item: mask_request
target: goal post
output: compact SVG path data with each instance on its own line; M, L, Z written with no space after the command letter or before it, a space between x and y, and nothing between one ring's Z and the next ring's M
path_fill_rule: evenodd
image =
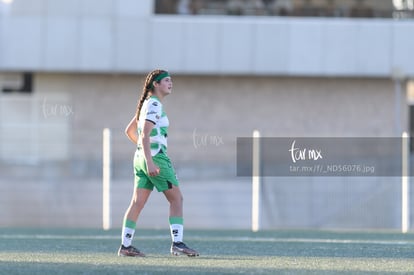
M261 165L262 167L261 158L261 135L258 130L254 130L252 136L252 167L252 186L251 225L252 232L257 232L261 229L262 221L261 223L262 201L262 176ZM410 219L411 214L410 211L410 178L411 180L410 171L410 137L405 131L401 137L401 176L400 181L401 183L400 188L401 192L400 203L400 207L397 206L401 212L401 219L400 228L402 233L406 233L410 231L411 226Z
M103 186L102 200L103 204L102 206L103 220L103 230L107 230L111 229L111 156L111 132L109 128L104 128L103 131L103 178L102 184Z
M410 192L409 187L409 151L410 153L409 137L407 133L403 131L402 138L402 176L401 185L402 183L401 190L401 201L402 205L401 214L402 219L401 222L401 229L402 233L408 233L410 226L410 205L409 196Z
M260 132L257 130L253 131L252 152L253 156L252 157L252 223L251 227L253 232L258 232L260 229L260 203L261 199L260 196L261 188L261 184L260 165L261 167L260 158L261 158L260 153Z

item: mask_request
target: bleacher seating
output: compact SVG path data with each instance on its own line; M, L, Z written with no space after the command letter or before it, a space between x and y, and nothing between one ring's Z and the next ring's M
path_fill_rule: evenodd
M155 14L208 15L254 16L286 16L309 17L342 17L365 18L394 18L399 19L414 18L414 11L409 7L395 5L391 0L344 0L340 1L336 0L155 0Z

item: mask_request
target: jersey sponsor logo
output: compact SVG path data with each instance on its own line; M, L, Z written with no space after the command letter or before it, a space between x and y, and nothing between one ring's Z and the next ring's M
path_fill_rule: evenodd
M148 114L146 115L156 114L158 113L155 111L150 111L146 113ZM157 116L158 116L159 115L157 115Z

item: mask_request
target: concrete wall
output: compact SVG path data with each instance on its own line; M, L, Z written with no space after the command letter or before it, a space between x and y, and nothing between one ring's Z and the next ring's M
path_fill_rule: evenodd
M33 0L15 0L11 5L0 8L0 39L8 43L0 43L0 71L37 71L144 73L156 67L163 67L180 74L218 74L318 76L346 76L391 77L397 69L407 76L414 76L414 65L407 56L411 55L414 44L414 21L399 21L388 19L308 18L201 16L153 16L152 11L152 1L110 0L99 1Z
M174 87L173 94L165 100L165 107L172 121L170 140L172 147L170 153L188 161L198 159L202 154L204 160L218 161L216 155L221 155L220 160L230 162L234 159L232 153L237 137L250 136L253 130L260 130L264 136L279 137L289 136L342 137L384 137L396 135L396 120L394 83L388 79L336 78L297 78L238 76L189 76L173 75ZM49 129L50 124L65 126L65 132L51 132L58 136L69 136L69 139L56 138L53 134L43 137L41 144L54 139L56 143L70 145L70 153L62 153L64 159L95 159L100 157L100 147L93 146L101 139L101 130L106 127L114 129L114 133L120 152L124 153L131 149L123 134L124 128L134 114L143 81L145 76L139 75L46 74L38 73L35 78L35 91L31 94L3 94L1 98L3 115L2 126L12 127L19 123L33 121L33 125L46 125L47 131L58 131ZM405 94L400 100L401 115L398 119L406 130L408 126L408 118ZM218 146L211 144L204 144L201 138L206 136L211 137L210 141L217 137ZM23 99L36 103L19 108ZM37 115L24 116L27 109Z
M236 138L250 136L254 129L259 129L264 137L386 137L395 135L394 87L392 80L373 78L303 78L216 76L173 76L174 91L163 101L171 122L169 141L169 152L181 181L185 198L186 224L194 228L250 228L251 189L250 178L236 177ZM19 123L19 116L1 109L0 134L2 141L11 132L25 140L11 139L2 147L0 207L0 226L38 226L99 227L101 223L101 184L102 128L112 128L113 142L113 224L118 227L129 201L133 187L132 162L134 147L124 136L123 130L134 113L144 76L140 75L66 74L37 73L35 77L35 92L24 97L33 104L17 113L39 113L24 124ZM400 216L399 179L381 178L312 178L264 178L262 223L265 228L339 228L398 228ZM162 194L154 194L139 224L143 227L161 227L166 226L167 206ZM0 102L11 111L22 102L13 94L1 94ZM407 127L407 108L404 97L401 102L403 126ZM36 150L21 150L27 142ZM34 129L38 134L25 135L27 129ZM32 159L28 163L21 160Z
M33 93L0 93L0 226L99 227L101 222L101 194L102 128L112 128L113 160L113 219L116 227L129 201L133 187L131 169L134 147L125 137L123 131L134 112L145 74L157 66L167 69L173 74L174 92L165 101L165 108L171 121L169 154L172 158L182 184L186 208L186 223L189 227L216 228L248 228L250 221L251 191L249 178L236 177L236 138L250 136L256 128L266 137L380 137L399 136L401 130L408 130L408 115L405 80L413 77L414 64L409 57L414 47L413 21L397 21L386 19L303 18L200 16L154 16L152 1L117 0L15 0L12 5L0 4L0 87L11 81L19 82L20 72L31 71L35 77ZM264 228L297 227L324 228L397 228L400 224L399 179L379 178L306 178L264 178L263 223ZM161 194L151 200L139 224L144 227L166 227L167 205Z

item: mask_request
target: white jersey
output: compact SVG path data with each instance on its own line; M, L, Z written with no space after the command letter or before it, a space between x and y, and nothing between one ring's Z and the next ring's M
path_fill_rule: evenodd
M168 118L163 110L161 103L156 96L152 96L145 100L141 109L138 124L138 134L139 136L142 132L145 121L153 122L154 126L150 134L150 141L151 155L155 156L162 148L165 152L167 148L167 139L169 122ZM142 148L142 144L138 143L138 148Z

